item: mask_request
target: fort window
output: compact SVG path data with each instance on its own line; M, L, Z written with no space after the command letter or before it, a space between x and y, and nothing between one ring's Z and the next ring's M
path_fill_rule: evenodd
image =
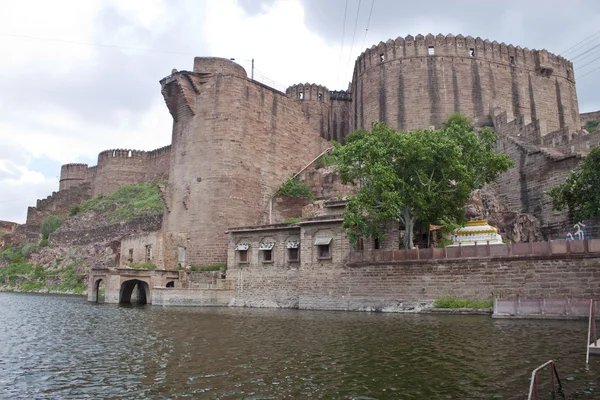
M128 153L128 158L132 158L133 156L133 152L130 150Z
M470 48L469 51L469 55L470 57L474 57L475 55L475 50L474 48Z
M380 239L379 238L375 238L374 241L374 249L378 249L377 250L381 248L380 241Z
M331 259L331 249L330 249L332 238L330 237L319 237L315 239L315 244L317 247L317 258L320 259Z
M301 101L302 99L303 101L304 93L303 91L299 91L298 96L298 97Z
M146 245L145 248L145 260L147 263L151 261L152 259L152 245Z
M428 49L428 55L430 55L430 56L435 54L435 48L433 46L429 46Z
M130 248L129 251L128 262L131 263L133 262L133 248Z
M248 250L251 244L247 243L239 243L236 247L236 251L238 255L238 262L241 263L247 263L248 261Z
M322 93L318 93L318 101L322 101L323 95Z
M385 62L385 55L386 54L382 53L380 55L380 62L383 62L381 63Z
M364 251L364 240L361 236L361 238L359 238L356 246L356 250L359 251Z
M116 157L116 150L114 150L112 154L112 157Z
M185 265L186 261L186 248L184 247L178 247L178 265L183 266Z
M298 262L299 260L299 245L300 243L298 237L291 237L286 241L286 245L288 260L288 262Z
M515 65L515 60L514 56L510 56L509 58L510 62L510 65L513 66Z
M168 283L167 281L166 288L174 288L174 281L169 281Z
M268 263L273 262L273 248L275 243L273 240L269 239L263 239L260 244L259 246L259 250L261 254L261 258L263 262Z

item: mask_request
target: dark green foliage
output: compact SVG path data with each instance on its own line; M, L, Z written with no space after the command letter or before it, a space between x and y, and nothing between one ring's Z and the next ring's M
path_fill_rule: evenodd
M316 200L314 195L306 183L300 181L299 176L295 176L290 178L285 181L280 188L275 194L281 196L298 197L307 197L312 200Z
M28 243L24 245L22 249L22 253L25 259L28 259L33 253L37 252L39 248L38 244L34 243Z
M438 308L471 308L476 309L489 308L493 308L493 299L483 300L463 299L450 296L444 296L435 300L433 307Z
M48 239L42 239L39 244L39 248L47 247L49 243L48 244Z
M159 215L163 213L164 205L157 183L149 183L145 184L141 184L125 186L121 187L111 194L106 196L100 195L94 199L87 200L80 205L80 212L84 212L93 211L100 214L105 215L110 222L125 221L144 215Z
M151 263L140 263L136 264L128 264L129 267L135 269L154 270L156 269L156 265Z
M70 216L74 216L80 213L82 209L82 208L80 204L75 204L70 207L70 211L69 214Z
M62 218L52 215L45 218L42 222L40 228L42 235L43 239L48 239L49 235L57 230L61 226L63 222Z
M347 136L345 146L337 146L333 154L335 167L344 183L361 185L357 195L348 196L343 225L351 241L355 246L360 237L381 238L381 227L388 222L400 220L404 224L406 232L404 244L405 248L413 248L412 236L415 225L425 227L430 224L457 223L464 221L464 206L473 190L481 187L512 166L508 156L495 153L493 147L496 140L496 134L489 128L482 128L476 134L465 116L457 114L451 116L440 130L413 131L408 133L396 132L381 123L373 123L372 132L358 131Z
M596 131L597 127L600 122L600 120L594 120L590 121L587 121L584 126L584 127L588 132L593 133Z
M575 220L578 221L600 217L600 147L595 147L581 163L578 171L572 171L570 176L566 179L565 183L559 185L546 192L552 198L554 210L562 210L567 207Z
M72 263L63 268L54 270L48 269L40 265L33 266L32 264L26 263L22 248L15 247L4 250L0 254L1 260L9 263L4 267L0 269L0 286L6 285L10 288L22 291L39 291L46 290L81 294L86 290L85 275L78 272L77 269L79 263ZM47 277L59 277L62 283L58 285L50 286L46 284Z
M216 271L220 270L224 272L226 271L227 267L228 266L224 263L219 263L215 264L209 264L200 266L192 265L190 267L192 271Z

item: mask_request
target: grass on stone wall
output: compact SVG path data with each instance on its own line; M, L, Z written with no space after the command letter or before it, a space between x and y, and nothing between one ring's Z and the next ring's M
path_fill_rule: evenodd
M587 121L584 126L584 127L588 132L593 133L596 131L597 127L600 123L600 120L594 120L590 121Z
M459 298L454 297L450 296L444 296L435 300L433 307L438 308L469 308L478 309L489 308L493 308L493 300L491 299L486 300Z
M158 267L155 264L151 263L131 263L133 264L128 264L129 267L133 269L153 270L154 270Z
M25 261L26 257L23 253L23 247L11 247L0 252L0 259L7 265L0 269L0 285L9 290L15 290L24 292L39 291L52 291L57 292L82 294L86 289L85 278L84 274L78 273L77 269L79 262L72 263L62 268L53 270L48 269L40 265L33 265ZM58 278L60 284L50 285L46 284L49 277L54 281Z
M286 224L297 223L301 221L301 218L299 217L291 217L284 219L282 223Z
M279 196L298 197L306 197L314 201L316 198L307 184L301 181L298 175L290 178L285 181L275 194Z
M100 195L93 199L88 200L82 203L77 207L72 207L71 212L73 215L93 211L106 216L110 222L127 221L143 215L159 215L163 213L164 205L157 183L148 183L125 186L121 187L111 194L106 196Z

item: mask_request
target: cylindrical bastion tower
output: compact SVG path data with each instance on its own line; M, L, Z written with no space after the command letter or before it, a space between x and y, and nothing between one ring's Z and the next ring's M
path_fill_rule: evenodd
M391 127L398 130L422 129L432 126L437 127L452 113L459 112L469 116L476 126L491 125L493 112L506 111L509 120L522 118L524 123L539 119L544 128L542 134L565 128L576 130L580 128L579 114L572 62L543 50L533 50L468 36L436 35L398 37L367 49L356 60L351 87L352 97L352 109L350 115L350 131L363 128L368 130L374 120L384 121Z

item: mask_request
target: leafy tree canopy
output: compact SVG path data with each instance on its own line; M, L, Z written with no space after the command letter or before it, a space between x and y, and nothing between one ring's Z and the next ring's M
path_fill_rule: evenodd
M600 148L597 147L592 150L585 159L581 162L579 170L570 172L571 174L564 183L553 188L546 193L552 197L553 203L554 210L562 210L566 207L572 214L576 221L600 217Z
M48 239L49 234L53 233L55 231L62 225L63 221L61 218L53 215L50 215L43 220L40 227L43 239Z
M450 117L439 130L417 130L406 133L394 131L382 123L374 122L371 132L358 131L347 136L345 146L336 146L333 163L343 182L361 186L358 193L349 197L344 217L344 227L350 240L356 245L360 236L381 237L381 228L387 222L400 220L405 226L404 246L413 249L413 227L417 224L424 226L431 223L464 222L464 207L473 189L479 188L513 165L508 156L495 153L493 147L497 137L490 128L482 128L476 134L467 117L456 113Z

